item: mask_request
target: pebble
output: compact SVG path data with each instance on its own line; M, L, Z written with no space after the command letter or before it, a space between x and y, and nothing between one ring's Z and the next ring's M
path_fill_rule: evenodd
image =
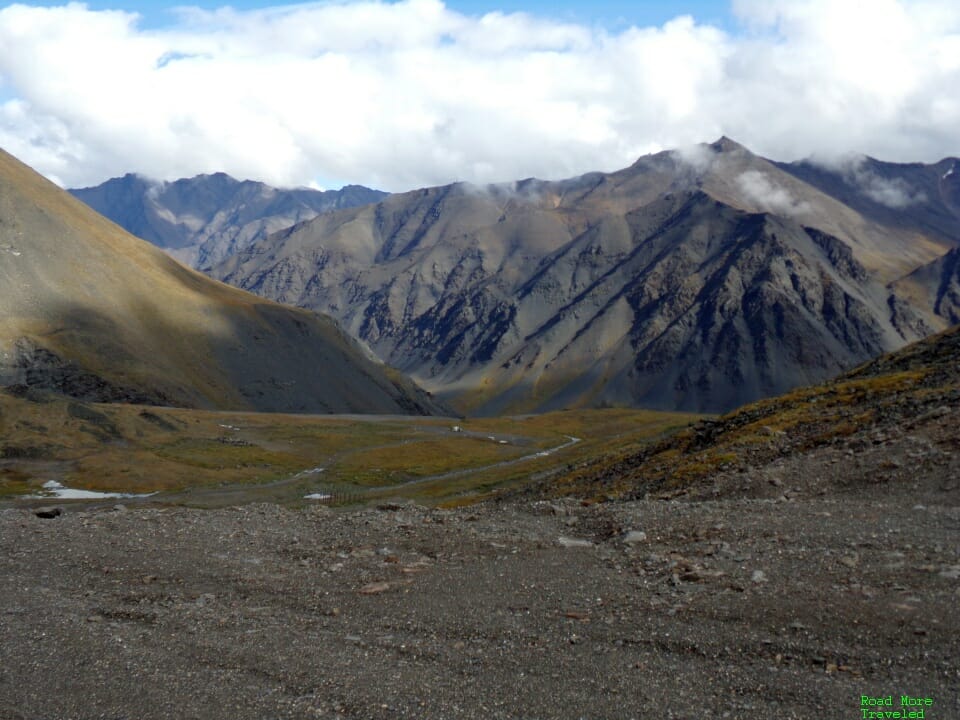
M751 578L752 582L757 583L763 583L767 581L765 573L761 570L756 570L752 573Z
M635 530L631 530L624 535L623 540L625 544L630 546L642 543L647 540L647 534L643 531Z
M590 541L583 539L560 536L558 539L558 543L563 547L567 548L586 547L592 547L595 545Z

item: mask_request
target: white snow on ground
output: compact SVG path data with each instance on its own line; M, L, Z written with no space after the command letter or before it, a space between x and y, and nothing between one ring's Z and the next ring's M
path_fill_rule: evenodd
M126 498L139 497L146 497L156 494L152 493L141 494L131 493L99 492L97 491L81 490L68 488L56 481L51 480L43 484L44 493L30 496L30 497L35 498L82 499Z

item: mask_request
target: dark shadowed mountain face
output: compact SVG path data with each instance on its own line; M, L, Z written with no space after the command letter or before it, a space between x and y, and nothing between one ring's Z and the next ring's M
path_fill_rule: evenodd
M611 174L594 173L560 182L527 181L483 187L459 184L394 195L374 205L326 214L257 243L212 270L215 277L273 299L330 313L381 357L466 411L492 414L611 403L715 412L824 378L929 333L941 322L931 303L891 285L960 244L960 221L952 215L949 192L935 203L929 186L943 167L885 166L875 194L887 203L924 196L933 204L908 201L897 212L882 213L874 199L852 204L724 138L714 144L644 157L628 168Z
M894 287L899 294L905 297L912 297L918 306L932 309L935 319L935 325L939 328L960 323L960 249L956 248L934 261L919 268L906 277L895 283Z
M259 182L236 180L222 172L164 183L154 181L132 174L110 180L96 187L70 190L72 194L131 233L169 251L172 255L198 269L207 269L233 253L268 235L331 210L359 206L386 198L386 193L355 185L348 186L336 191L320 191L309 189L277 189Z
M427 395L397 373L371 360L331 319L303 310L284 307L218 283L185 267L151 245L128 234L0 150L0 385L24 385L95 401L128 401L209 408L299 412L359 412L382 413L431 412L438 408Z
M860 156L826 166L808 161L787 164L777 163L779 168L839 200L862 215L885 226L896 228L908 233L937 238L951 244L957 243L960 223L960 172L953 172L959 161L952 157L930 165L918 163L896 164Z

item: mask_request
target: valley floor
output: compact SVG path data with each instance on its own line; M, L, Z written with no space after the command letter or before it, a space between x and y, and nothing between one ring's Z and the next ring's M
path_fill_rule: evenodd
M860 696L908 696L932 698L926 719L960 718L960 632L956 614L960 599L960 513L956 492L924 492L689 501L639 501L585 505L576 500L514 500L453 510L429 509L403 502L358 510L257 505L211 510L141 507L68 511L48 520L25 508L0 510L0 717L21 719L282 718L861 718Z

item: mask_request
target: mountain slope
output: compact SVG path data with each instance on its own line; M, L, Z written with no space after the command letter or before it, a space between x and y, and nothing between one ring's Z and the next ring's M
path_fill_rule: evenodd
M466 412L495 413L613 404L715 412L821 379L932 332L931 319L886 284L945 254L960 241L960 226L924 234L869 217L724 137L715 144L643 157L630 167L611 174L594 173L556 183L533 180L483 187L460 184L394 195L375 205L327 214L273 236L213 268L214 276L272 299L328 312L378 354Z
M313 412L424 412L437 409L427 396L388 369L366 358L332 320L301 310L282 307L220 284L186 268L147 243L134 238L0 150L0 350L0 384L29 384L92 400L123 400L224 409Z
M272 233L331 210L363 205L381 200L387 193L354 185L335 191L319 191L305 188L293 189L277 189L259 182L236 180L222 172L164 183L155 182L132 174L109 180L99 186L70 190L72 194L131 233L169 251L175 257L196 268L208 268L233 253Z
M826 165L807 161L792 163L776 163L780 169L836 198L861 215L885 226L897 228L903 232L934 237L953 245L959 243L958 226L960 219L960 174L953 170L958 164L957 158L946 158L934 164L911 163L907 164L888 163L868 157L852 157L842 162Z
M910 299L915 306L924 310L932 325L941 330L960 321L960 248L955 248L932 262L923 265L891 285L900 296Z

